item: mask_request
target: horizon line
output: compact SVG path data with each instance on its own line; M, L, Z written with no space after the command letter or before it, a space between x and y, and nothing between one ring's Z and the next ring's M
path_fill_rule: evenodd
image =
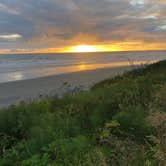
M165 50L161 49L162 50L158 49L156 50L123 50L109 51L101 51L87 52L21 52L9 53L11 52L5 53L0 53L0 55L10 55L14 54L12 55L17 54L21 54L19 55L24 54L79 54L94 53L108 53L115 52L113 53L120 52L145 52L160 51L166 51L166 48Z

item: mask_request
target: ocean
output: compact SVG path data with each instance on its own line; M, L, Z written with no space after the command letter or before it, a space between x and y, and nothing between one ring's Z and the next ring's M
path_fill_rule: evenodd
M162 60L166 59L166 51L135 51L131 52L116 52L94 53L63 53L49 54L20 54L0 55L0 83L5 82L15 81L35 78L53 75L57 75L62 74L73 72L103 68L110 67L116 67L123 66L144 64L148 64Z

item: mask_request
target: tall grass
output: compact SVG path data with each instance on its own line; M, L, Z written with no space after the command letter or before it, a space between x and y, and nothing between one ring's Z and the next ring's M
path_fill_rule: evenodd
M114 78L105 80L93 86L89 91L76 93L71 93L60 98L56 97L49 97L39 101L35 101L30 104L22 103L16 106L12 106L6 109L0 111L0 166L64 166L90 166L123 165L140 166L145 165L149 166L165 165L165 144L164 140L166 133L165 128L162 128L162 134L159 135L159 129L155 122L160 121L157 113L162 113L162 116L165 116L166 105L165 104L166 93L164 93L166 88L166 60L143 68L135 70ZM164 118L161 124L166 123ZM155 140L160 140L159 142Z

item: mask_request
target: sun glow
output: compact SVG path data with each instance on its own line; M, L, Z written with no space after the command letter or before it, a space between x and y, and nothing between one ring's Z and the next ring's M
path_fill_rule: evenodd
M77 45L79 46L74 46L72 50L72 52L78 53L85 52L96 52L97 50L94 46L86 45Z
M38 49L18 49L14 51L9 49L0 49L0 54L11 54L15 53L18 54L29 53L27 54L34 53L77 53L96 52L104 52L123 51L129 51L142 50L140 51L147 50L154 50L155 47L157 51L158 50L165 50L165 43L160 44L152 43L146 44L146 47L144 42L137 41L135 42L131 41L133 42L123 42L115 43L100 45L95 45L97 44L91 45L86 44L82 45L73 45L61 47L58 48L54 47Z

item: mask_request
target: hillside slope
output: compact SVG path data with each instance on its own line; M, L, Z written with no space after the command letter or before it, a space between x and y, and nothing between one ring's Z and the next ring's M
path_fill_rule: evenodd
M62 98L52 97L44 99L41 101L35 101L30 104L22 103L17 106L12 106L5 110L0 110L0 166L65 166L111 166L109 165L118 166L151 166L166 165L166 60L161 62L139 69L133 71L117 77L103 81L93 86L92 89L86 92L78 92L74 94L66 95Z

